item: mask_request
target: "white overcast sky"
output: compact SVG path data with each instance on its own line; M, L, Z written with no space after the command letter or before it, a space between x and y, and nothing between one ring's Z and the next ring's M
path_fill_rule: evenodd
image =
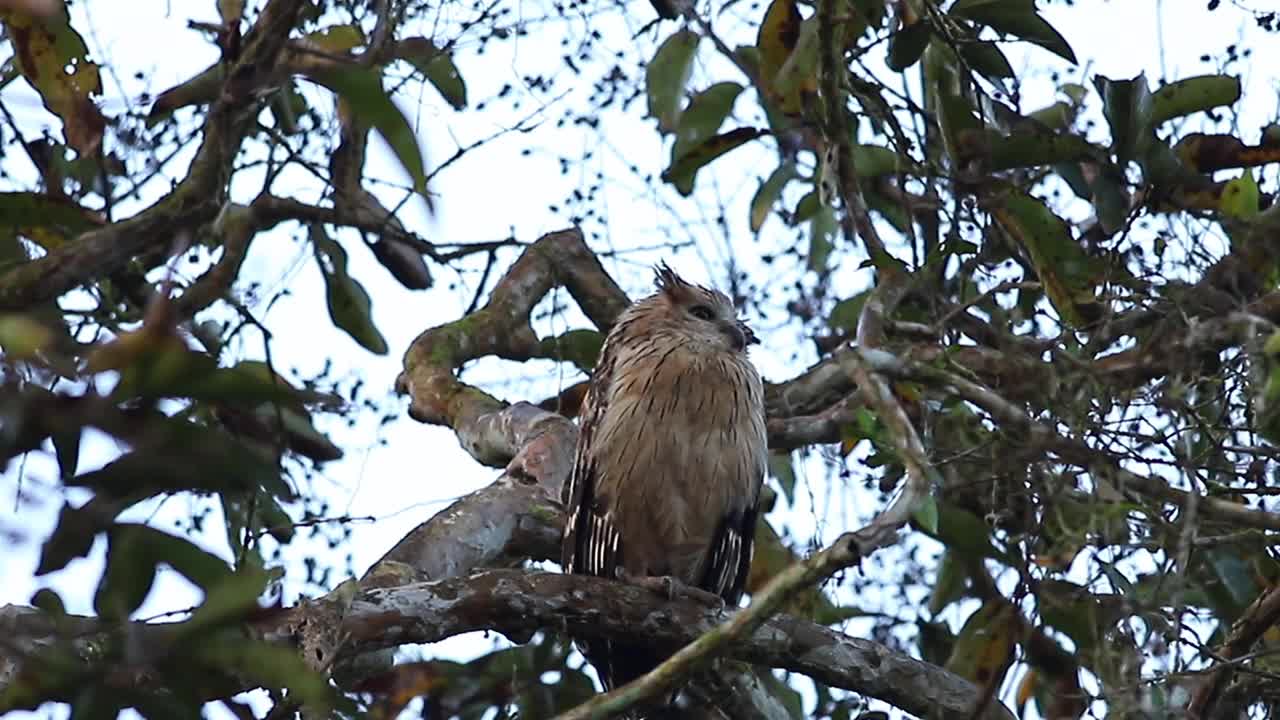
M1123 79L1144 71L1153 82L1215 71L1200 55L1218 56L1230 42L1253 49L1253 57L1232 69L1246 82L1241 125L1246 141L1255 142L1260 127L1276 118L1280 44L1276 35L1261 33L1230 0L1217 12L1207 12L1203 1L1079 0L1070 8L1056 2L1044 12L1074 48L1088 74ZM312 372L330 358L339 372L361 377L374 395L390 387L400 367L400 356L418 331L457 318L471 299L473 272L453 291L445 287L458 276L434 267L438 287L422 294L402 290L364 249L348 242L352 272L371 291L376 319L392 350L386 357L373 357L331 326L323 303L324 287L307 248L279 230L255 240L246 276L268 279L287 267L292 295L273 306L265 318L274 335L274 362ZM348 546L361 573L409 530L458 497L491 481L498 474L471 461L447 429L419 425L404 416L383 428L370 423L334 432L348 456L324 468L332 514L375 518L354 523ZM566 215L548 210L591 178L561 175L555 155L577 156L586 141L578 128L554 128L561 104L552 104L534 133L510 135L468 156L435 179L439 214L428 219L414 203L400 217L412 230L438 242L477 242L513 236L526 242L567 225ZM187 26L187 20L216 21L214 1L138 0L125 4L92 0L78 4L72 16L96 55L111 59L134 102L142 90L160 91L196 73L216 59L215 49ZM11 466L0 481L0 533L18 532L19 543L0 554L0 603L27 603L36 588L56 587L72 613L91 613L93 588L103 565L104 542L88 557L49 577L33 578L41 541L52 530L63 496L82 503L84 495L57 489L56 467L48 455L36 454ZM667 260L689 278L705 282L717 279L723 254L732 251L749 271L761 267L752 257L758 250L745 225L746 208L758 178L772 170L771 153L764 147L722 158L719 193L729 205L734 242L728 251L708 233L688 231L698 246ZM519 120L504 110L455 113L430 90L399 100L416 120L430 167L457 146ZM535 34L516 43L491 43L479 58L465 48L458 60L473 99L482 99L542 66L557 73L560 55L553 42L541 44ZM662 239L672 218L632 179L609 189L596 209L608 218L608 244L620 248L651 245ZM795 534L804 541L806 531L826 540L871 516L874 506L842 497L831 507L822 464L815 461L800 470L809 485L789 510ZM636 103L626 116L612 113L607 120L613 148L600 153L597 166L608 175L629 161L658 174L668 153ZM541 364L533 381L501 382L511 367L489 362L472 378L496 381L490 388L504 398L537 400L578 378ZM798 343L793 329L779 329L754 356L766 378L781 381L813 360L813 354L792 358ZM3 92L28 138L59 129L19 81ZM140 613L141 617L191 606L199 597L182 580L167 572ZM654 253L604 263L633 296L647 291ZM605 42L627 45L634 29L652 16L648 3L638 0L627 5L640 20L627 27L613 15L598 20ZM129 516L162 524L191 510L187 500L172 499L138 509ZM1066 65L1038 48L1016 45L1007 48L1016 68ZM1025 107L1032 110L1055 99L1047 75L1041 74L1024 86ZM83 444L82 470L108 461L117 449L102 437ZM395 164L379 146L370 157L371 175L399 178ZM853 263L837 272L837 283L851 291L869 280ZM116 82L104 75L107 114L119 113L123 102ZM0 158L9 177L31 177L24 157ZM298 175L296 192L303 200L318 201L318 188ZM234 189L240 202L257 192L256 178L246 178ZM222 532L207 533L206 547L226 555ZM581 318L571 313L543 327L562 331ZM664 188L664 201L681 210L695 207ZM251 334L244 353L261 357L260 339ZM475 652L476 640L450 643L456 653ZM748 318L767 328L782 324L783 317ZM131 78L135 69L151 75L148 89ZM775 219L764 233L787 233ZM578 100L588 89L580 88L559 103ZM518 151L531 143L541 150L525 157ZM17 502L19 480L30 501ZM290 188L289 180L276 182L277 194ZM0 178L0 191L16 189Z

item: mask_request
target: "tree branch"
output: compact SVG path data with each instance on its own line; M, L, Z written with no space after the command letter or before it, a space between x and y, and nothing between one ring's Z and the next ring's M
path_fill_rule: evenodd
M503 403L482 391L459 381L455 373L468 361L489 355L520 360L537 355L539 343L528 319L534 306L554 287L564 285L596 327L607 330L616 316L629 304L625 294L607 274L576 228L546 235L527 248L498 283L485 306L457 321L422 332L413 342L404 357L404 370L397 379L397 390L411 397L409 416L423 422L453 427L464 447L483 463L487 458L476 454L468 439L476 419L503 407Z
M1227 638L1215 654L1219 664L1208 673L1195 692L1187 708L1189 717L1196 719L1216 717L1213 713L1213 709L1223 688L1234 673L1238 660L1242 659L1264 632L1280 621L1280 585L1262 593L1245 611L1233 625Z
M566 631L579 637L609 637L624 641L680 646L708 634L725 619L725 613L693 601L669 602L647 589L589 576L494 570L432 582L369 590L352 601L342 621L341 633L349 639L339 652L340 658L411 643L432 643L469 631L492 630L519 637L541 630ZM823 683L886 701L912 714L925 718L966 717L980 697L974 685L940 668L896 652L873 641L856 638L794 617L780 616L758 626L725 649L731 658L809 675ZM75 636L75 651L90 656L101 633L114 631L93 618L68 616L63 624L51 622L42 611L18 606L0 607L0 630L10 646L30 648L48 647L62 627ZM257 635L273 642L292 643L297 629L316 611L315 603L306 603L252 624ZM847 535L816 562L797 567L791 581L813 582L812 573L849 560L856 547ZM132 624L126 627L137 647L164 647L164 640L181 631L182 624ZM1011 718L1001 707L985 717Z
M18 310L59 296L87 282L118 272L136 255L151 248L168 246L176 233L193 230L214 218L222 205L230 166L237 153L253 115L244 111L253 90L264 82L296 21L303 0L273 0L264 7L219 96L210 109L204 125L204 136L186 177L162 199L132 218L91 230L40 258L23 264L0 275L0 310Z

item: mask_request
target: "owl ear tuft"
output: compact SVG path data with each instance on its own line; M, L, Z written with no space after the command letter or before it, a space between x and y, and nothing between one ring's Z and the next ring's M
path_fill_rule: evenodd
M655 266L655 287L662 293L674 299L686 294L693 287L677 275L664 261Z

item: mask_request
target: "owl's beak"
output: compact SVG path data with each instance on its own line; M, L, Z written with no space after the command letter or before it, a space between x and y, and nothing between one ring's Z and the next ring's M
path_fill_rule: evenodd
M726 334L729 339L732 346L735 350L742 351L749 345L759 343L759 339L755 335L751 329L744 323L740 322L735 322L724 327Z

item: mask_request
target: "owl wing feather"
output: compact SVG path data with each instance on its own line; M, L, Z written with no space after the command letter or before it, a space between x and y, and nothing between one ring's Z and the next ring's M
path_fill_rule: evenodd
M582 404L579 433L574 464L564 496L569 516L564 529L561 552L561 565L565 572L614 578L621 561L620 534L607 507L597 499L596 492L600 471L595 457L591 451L595 433L607 410L616 356L607 340L601 351ZM657 657L646 659L647 653L630 648L616 653L614 643L609 639L589 641L578 639L577 643L585 656L597 669L607 689L623 684L636 672L632 667L615 667L615 658L620 656L638 658L644 664L651 665Z
M730 605L736 605L743 593L749 573L753 552L754 533L757 519L757 509L754 502L743 510L726 514L717 530L699 586L703 589L720 596Z
M602 349L582 405L581 419L575 459L565 496L569 517L564 529L561 556L562 566L567 572L612 577L619 560L619 533L608 512L596 499L596 490L599 468L591 451L594 432L606 412L613 372L614 356L607 341Z

